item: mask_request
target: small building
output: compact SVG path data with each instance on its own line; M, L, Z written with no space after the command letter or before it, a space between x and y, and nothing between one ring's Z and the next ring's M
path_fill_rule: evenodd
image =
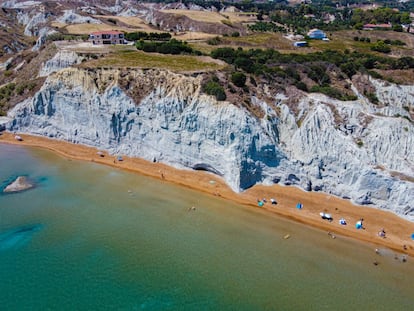
M320 39L326 38L326 34L321 30L317 29L311 29L307 34L310 39L317 39L322 40Z
M111 30L112 31L104 31L94 32L89 35L89 41L93 44L101 45L104 44L124 44L125 41L123 32Z
M305 41L298 41L293 43L294 47L305 47L309 44Z

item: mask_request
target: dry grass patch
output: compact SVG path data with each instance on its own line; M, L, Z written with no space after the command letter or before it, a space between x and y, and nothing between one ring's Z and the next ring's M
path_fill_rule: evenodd
M165 10L160 10L160 12L181 16L185 16L193 20L202 22L217 23L221 23L221 19L222 21L224 17L220 14L216 12L206 11L183 10L182 10L169 9Z
M64 27L61 28L66 30L68 34L90 34L91 32L102 31L108 31L112 30L128 32L134 31L138 31L141 29L133 29L125 27L119 27L115 25L97 24L93 24L85 23L83 24L77 24L62 26Z
M229 18L230 20L231 21L235 23L249 23L257 21L257 13L253 12L226 12L222 14L222 15Z
M99 59L86 62L80 65L82 67L99 67L122 68L128 67L143 68L161 68L173 71L183 72L202 71L219 70L225 67L225 65L218 63L214 60L204 57L181 55L166 55L155 53L147 53L140 51L119 51L119 52L106 55Z
M201 42L193 42L189 43L189 46L195 50L199 51L204 54L206 55L210 55L211 52L219 47L220 46L211 45L207 44L204 40L203 42L199 41Z
M140 29L140 31L160 32L160 30L155 29L148 24L142 19L138 17L134 16L128 17L130 16L110 16L100 15L96 15L92 17L94 17L100 19L108 20L109 19L118 21L124 24L128 27L130 27L136 29Z
M112 53L121 51L130 50L136 51L136 47L133 45L93 45L92 43L83 41L72 42L66 41L60 41L55 43L59 50L68 50L73 51L79 53L84 53L101 54Z
M218 35L199 32L185 32L181 33L178 33L172 36L175 38L175 39L184 41L201 40L207 40L211 38L215 37Z
M226 47L236 48L240 47L244 49L274 49L282 53L308 53L315 52L315 49L311 48L299 48L293 47L293 42L287 39L280 34L276 33L255 33L250 35L238 37L227 37L217 36L221 39L220 44L216 45L210 45L205 42L193 42L189 45L195 49L205 54L210 54L212 50L219 48ZM215 34L211 37L217 37Z
M381 70L377 69L374 71L378 72L381 75L386 78L391 78L396 83L404 85L409 85L414 84L414 69L398 70Z
M224 19L231 23L245 23L255 21L258 19L256 17L257 13L233 12L228 12L222 13L207 11L183 10L168 9L166 10L161 10L161 12L181 16L185 16L193 20L201 22L218 23L222 23Z
M259 48L266 49L271 48L277 50L286 50L290 51L293 50L293 42L287 39L280 33L254 33L249 35L237 37L223 37L222 39L224 45L238 46L242 47Z

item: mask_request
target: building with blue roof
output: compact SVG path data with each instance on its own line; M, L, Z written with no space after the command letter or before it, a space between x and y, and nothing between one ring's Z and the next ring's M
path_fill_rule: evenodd
M327 37L325 33L321 30L317 29L311 29L307 34L310 39L317 39L321 40Z

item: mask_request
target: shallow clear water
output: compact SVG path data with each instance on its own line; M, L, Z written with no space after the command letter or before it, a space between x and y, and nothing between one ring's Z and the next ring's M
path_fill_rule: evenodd
M395 259L391 251L388 256L376 256L372 246L340 237L332 239L324 232L295 223L256 209L240 206L219 198L206 195L160 181L96 164L68 160L44 150L0 144L0 189L19 175L25 175L37 183L37 188L20 193L0 195L0 310L294 310L349 310L359 308L367 310L411 310L414 302L414 267L412 257L405 263ZM187 211L194 204L196 211ZM374 260L381 262L378 266L373 265ZM283 238L289 232L291 239Z

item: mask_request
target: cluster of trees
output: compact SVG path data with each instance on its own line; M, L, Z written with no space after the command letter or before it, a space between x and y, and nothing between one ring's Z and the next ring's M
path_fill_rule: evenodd
M352 39L354 39L354 41L365 42L370 43L371 41L372 40L368 37L360 37L356 36Z
M390 53L391 49L390 45L402 46L407 44L400 40L394 40L386 39L384 40L377 40L377 42L371 45L371 50L376 51L383 53ZM367 37L362 37L354 36L354 41L364 42L369 43L371 42L371 39Z
M373 10L369 10L355 9L353 12L351 20L351 25L355 26L362 25L367 23L376 24L386 23L397 24L407 24L411 23L411 19L409 13L410 12L402 12L396 11L390 8L378 8Z
M347 8L339 9L335 9L327 7L304 4L297 6L287 6L280 10L277 10L269 13L272 21L286 26L298 32L303 33L312 28L319 28L327 31L331 31L350 28L350 21L352 14L352 10ZM329 14L335 17L334 21L327 20ZM306 18L304 16L306 15L310 15Z
M234 66L235 70L253 75L260 76L277 81L281 79L295 85L300 89L307 91L321 92L338 99L349 99L349 97L331 86L331 79L329 73L336 67L342 74L342 79L349 78L359 72L367 72L373 69L414 69L414 57L409 57L393 58L374 55L366 53L352 52L347 51L343 52L329 50L320 52L305 54L283 54L271 49L264 50L260 49L253 49L247 50L228 48L217 48L210 53L213 58L220 59ZM309 91L302 81L303 74L316 83Z
M241 48L235 49L226 47L216 49L211 52L211 57L220 59L248 73L252 73L258 75L271 72L277 67L290 64L305 64L309 67L313 63L318 63L322 62L335 65L343 71L347 76L351 77L356 73L364 69L410 69L414 68L414 57L408 57L394 58L374 55L367 53L362 53L355 51L351 53L347 49L343 52L330 50L319 52L304 54L283 54L271 49L258 49L242 50Z
M141 51L152 53L150 52L155 52L165 54L190 54L201 55L201 52L197 51L192 48L185 42L174 39L172 39L167 42L163 42L147 41L141 40L135 43L138 50L143 50Z
M143 32L132 32L130 33L126 33L125 35L125 39L129 41L147 40L156 41L167 41L171 39L171 34L165 32L161 33L149 32L151 33Z
M385 41L379 40L371 46L371 50L383 53L390 53L391 51L391 47L388 45L383 42Z
M210 80L205 82L203 85L203 92L204 92L209 95L215 96L217 100L223 101L227 98L224 87L221 85L219 80L217 77L213 76ZM231 75L230 79L233 84L238 87L244 87L247 85L245 85L247 77L243 72L236 71L231 74Z
M0 115L5 115L5 112L3 108L4 108L12 95L13 95L16 85L15 83L10 83L0 88Z
M19 84L13 83L9 83L1 87L0 88L0 116L5 115L8 108L8 102L10 101L11 97L18 95L23 95L26 91L26 90L30 91L34 89L36 87L36 83L32 82L28 81L30 82L24 82Z
M254 24L248 25L248 28L253 31L264 32L286 32L286 28L278 25L273 22L257 22Z
M391 48L390 45L396 45L400 46L405 45L405 43L399 40L394 40L387 39L383 40L379 40L371 46L371 50L380 52L385 53L389 53L391 52Z
M336 6L339 2L328 0L320 0L318 1L312 1L312 4L300 4L296 5L274 4L273 8L267 11L259 10L261 17L265 14L269 16L272 22L284 25L290 29L299 33L303 33L312 28L319 28L326 31L331 31L354 28L362 29L363 25L367 23L377 24L384 23L392 23L394 31L403 31L401 24L409 24L411 21L409 10L403 11L397 11L387 7L370 10L352 9L347 6L348 2L342 5ZM254 25L250 26L250 29L256 31L282 31L284 30L271 23L263 23L262 18L258 18L258 22ZM331 21L332 16L335 18Z

